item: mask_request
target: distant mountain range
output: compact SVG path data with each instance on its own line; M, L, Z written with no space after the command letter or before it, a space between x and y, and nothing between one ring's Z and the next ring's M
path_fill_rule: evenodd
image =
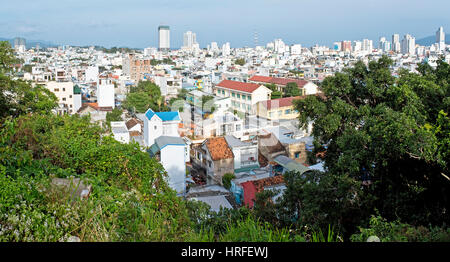
M430 36L420 39L416 40L416 44L418 44L424 46L429 46L435 43L436 41L436 36ZM445 40L446 44L450 44L450 34L446 34L445 36Z
M40 40L30 40L26 39L26 48L28 49L34 47L39 43L39 46L42 48L55 47L59 46L58 45L48 41ZM0 41L9 41L12 47L13 45L14 47L14 39L9 39L0 37Z

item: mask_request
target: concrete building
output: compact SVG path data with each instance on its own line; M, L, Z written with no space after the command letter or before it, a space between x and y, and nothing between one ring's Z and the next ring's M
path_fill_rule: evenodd
M215 91L216 95L220 97L231 97L231 104L232 108L236 110L241 112L254 113L256 112L256 104L261 101L269 100L271 95L272 91L263 85L252 83L247 83L228 80L224 80L215 86Z
M259 168L258 155L258 146L257 141L251 142L245 142L233 136L227 135L225 139L228 145L232 151L234 156L234 172L237 173L242 172L249 171L253 169Z
M110 107L114 108L115 106L115 97L114 84L113 84L111 79L105 78L100 78L98 82L97 91L97 102L99 107Z
M401 45L401 50L402 54L406 54L413 55L415 54L415 38L408 34L406 34L403 39Z
M111 131L113 134L114 139L115 139L120 142L126 144L130 142L130 137L129 132L126 125L125 121L111 121L110 123L111 127Z
M155 143L150 147L148 151L151 156L157 158L160 163L161 163L168 174L168 185L178 193L183 195L186 191L186 152L189 152L189 148L186 146L185 142L182 138L178 137L170 136L161 136L155 139Z
M168 26L162 25L158 27L159 45L159 50L162 51L169 51L170 49L170 27Z
M181 120L178 112L155 112L150 109L149 108L145 114L144 123L144 141L146 146L150 146L154 144L156 139L161 136L172 136L179 137L178 128L179 123L180 124Z
M79 95L77 93L77 98L75 102L74 91L74 86L73 82L62 82L50 81L45 84L46 88L53 92L58 99L58 103L57 114L73 114L77 112L79 108L81 101L78 101ZM78 108L74 107L77 106Z
M197 43L196 38L196 34L190 31L187 31L187 32L183 34L183 47L188 50L192 50Z
M21 53L25 52L26 48L26 40L24 38L16 37L14 40L14 48L16 52Z
M437 30L436 35L436 42L438 45L439 51L441 51L442 52L445 48L445 34L442 26Z
M293 101L297 99L303 98L305 97L287 97L285 98L275 99L264 101L258 102L257 105L256 115L259 117L270 120L277 120L288 119L290 120L297 119L299 115L298 111L294 107Z
M398 53L401 52L401 47L400 38L399 34L393 34L392 39L392 49L393 51Z

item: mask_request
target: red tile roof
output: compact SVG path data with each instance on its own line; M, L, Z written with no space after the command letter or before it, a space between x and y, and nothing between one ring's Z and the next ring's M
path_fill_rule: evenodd
M261 85L253 83L247 83L229 80L224 80L217 84L216 86L224 88L229 89L235 90L248 93L251 93L261 86Z
M291 82L295 82L299 88L303 88L308 82L309 81L297 79L281 78L269 77L255 75L248 79L251 81L257 82L270 83L284 86Z
M263 191L265 187L275 185L284 184L284 179L282 175L278 176L270 177L254 181L248 181L241 184L243 188L244 194L244 204L251 208L254 206L254 202L256 199L256 194Z
M218 137L216 138L211 138L206 141L206 145L211 155L212 160L217 161L215 160L229 159L234 157L232 152L227 143L224 137Z
M262 76L255 75L253 76L248 80L252 81L259 82L271 83L272 77Z
M293 102L293 100L306 98L305 97L307 96L299 96L295 97L290 97L275 99L265 101L261 102L263 106L265 106L268 110L283 107L292 106Z

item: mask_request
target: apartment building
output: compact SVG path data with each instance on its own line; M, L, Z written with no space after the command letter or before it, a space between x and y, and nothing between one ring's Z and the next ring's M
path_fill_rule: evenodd
M248 83L240 82L229 80L224 80L217 84L214 89L214 93L219 97L231 97L231 107L235 110L252 114L256 113L256 104L261 101L270 100L272 91L268 88L263 85L252 83Z
M301 92L302 95L307 95L316 94L320 91L318 91L318 86L312 82L304 80L298 79L283 78L254 75L250 78L249 79L250 82L264 85L265 84L274 84L277 88L277 90L283 92L285 87L289 83L296 83Z
M149 59L139 58L134 54L127 54L123 59L123 73L130 76L130 79L135 81L136 83L144 79L145 76L150 74L151 72L151 60Z
M74 92L74 82L61 82L51 81L46 83L45 82L45 87L55 94L58 99L58 103L57 114L72 114L76 113L81 106L81 95L78 89Z
M298 118L299 112L295 108L293 101L297 99L305 98L305 96L299 96L297 97L289 97L258 102L257 105L256 115L262 118L270 120L290 120Z

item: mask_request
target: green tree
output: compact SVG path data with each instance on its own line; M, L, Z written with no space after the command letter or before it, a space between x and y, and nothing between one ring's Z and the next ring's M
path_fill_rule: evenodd
M241 66L245 65L246 62L244 58L239 58L235 60L234 63Z
M106 121L108 124L112 121L122 121L122 115L123 111L117 107L113 109L112 112L107 112L106 117Z
M326 147L325 165L333 176L345 176L360 182L371 183L370 195L377 199L371 207L378 209L383 217L390 219L396 219L415 224L433 223L438 225L450 219L449 213L443 211L450 208L450 202L446 196L450 193L450 181L443 175L445 166L439 162L438 137L431 127L438 116L437 112L445 107L446 97L442 95L445 73L439 78L441 71L446 72L447 65L443 64L431 75L423 75L401 72L398 79L393 77L390 68L393 62L385 56L376 61L370 61L367 67L361 60L355 66L324 80L322 86L324 97L310 96L305 99L296 101L296 109L303 113L299 116L302 127L306 127L311 120L314 124L313 134L317 144ZM448 164L448 159L443 161Z
M167 111L169 110L167 106L163 104L164 98L161 94L160 88L155 84L149 81L140 81L138 85L130 88L130 92L127 96L123 104L123 106L132 112L141 113L145 113L150 107L154 112L163 111Z
M292 97L299 96L301 95L301 91L298 87L298 85L294 82L289 82L291 83L287 83L284 89L284 97Z

